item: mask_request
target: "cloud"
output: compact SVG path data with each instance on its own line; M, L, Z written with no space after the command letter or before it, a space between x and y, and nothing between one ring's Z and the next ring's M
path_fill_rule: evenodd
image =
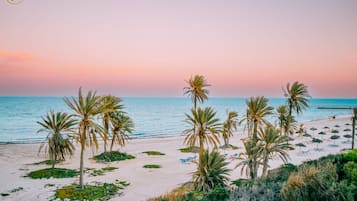
M8 63L8 62L15 63L22 62L26 62L35 60L35 58L33 54L26 52L18 52L14 51L2 50L0 48L0 61Z

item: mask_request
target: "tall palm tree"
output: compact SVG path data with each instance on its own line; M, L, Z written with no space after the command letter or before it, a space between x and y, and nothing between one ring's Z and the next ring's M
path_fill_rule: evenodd
M299 114L309 106L308 102L308 98L311 98L308 91L307 86L302 83L300 83L296 81L290 87L290 83L287 84L286 89L283 89L284 95L287 99L287 103L289 111L289 116L292 116L292 112L293 110L298 114Z
M193 174L193 181L195 190L203 192L207 192L213 189L219 185L226 186L229 180L228 175L231 170L227 168L228 162L226 162L224 157L214 150L210 152L206 150L204 154L200 163L196 163L198 167L196 171Z
M278 117L278 121L281 135L285 135L284 126L287 120L289 115L286 105L280 105L280 106L276 108L276 110Z
M185 138L184 143L190 147L195 146L199 142L199 155L200 159L204 156L204 144L213 144L216 148L219 144L218 134L221 133L221 124L219 123L219 119L215 117L216 113L211 107L207 107L202 110L199 106L196 110L191 108L191 115L186 114L186 120L185 120L188 124L192 126L192 128L187 129L183 131L187 136Z
M355 128L357 117L357 107L354 107L353 110L352 125L352 149L354 149L355 133Z
M227 113L227 118L223 124L222 136L225 144L223 145L227 147L229 146L229 138L233 136L233 132L237 130L237 125L238 127L239 122L237 118L238 117L238 113L234 111L231 111Z
M250 145L254 148L256 147L258 140L258 129L262 127L263 126L267 126L271 125L266 119L267 116L273 114L273 107L269 106L268 105L268 99L262 96L258 96L260 97L252 97L248 100L246 101L247 107L246 116L244 120L247 122L248 132L248 136L253 140L251 141L252 145ZM259 165L258 158L254 157L253 160L253 168L251 169L252 173L252 178L256 178L257 176L258 167Z
M102 104L106 105L106 107L107 107L105 112L101 114L101 117L104 130L103 137L104 135L104 152L106 152L107 145L107 141L109 140L110 131L113 123L112 124L113 120L112 118L114 113L122 111L123 107L123 104L120 102L122 102L120 98L111 95L107 95L102 98Z
M189 86L184 88L184 94L189 96L192 100L194 104L194 109L196 110L198 101L202 103L206 100L208 99L208 95L209 91L205 88L209 86L210 86L207 82L204 76L200 75L195 75L192 79L192 76L187 82Z
M270 159L275 155L277 155L282 159L285 164L290 158L287 152L288 150L292 150L294 148L290 145L286 143L288 136L283 136L279 134L279 130L273 127L270 126L263 129L260 129L259 134L259 141L257 145L257 155L262 159L263 169L262 176L265 177L267 173L268 164L269 160Z
M129 133L129 134L133 132L134 124L131 118L123 113L121 112L117 112L112 114L112 125L113 123L112 131L112 135L113 135L110 148L110 151L112 151L113 146L116 141L118 145L123 146L124 146L126 141L130 139L127 133Z
M65 155L73 155L75 148L69 139L68 134L71 134L73 127L77 122L71 117L73 116L66 113L56 112L52 111L42 118L42 121L37 122L42 128L38 130L38 133L43 132L47 132L48 134L46 138L46 142L42 143L40 147L39 152L41 151L44 146L46 146L45 150L48 154L52 163L52 170L55 166L57 160L65 160Z
M270 125L270 122L266 120L266 116L273 114L273 107L269 106L268 105L268 99L262 96L258 96L260 97L250 97L250 99L246 101L247 108L245 120L247 122L248 132L249 137L253 137L253 141L257 142L257 138L258 128L265 125L265 126Z
M97 123L95 118L100 114L106 112L107 104L102 104L102 97L97 96L95 92L89 91L85 97L83 97L81 87L78 93L78 98L63 98L68 107L75 112L74 116L78 118L78 132L76 136L76 140L80 143L81 147L80 160L80 188L84 189L83 180L83 166L84 168L83 159L83 155L86 147L98 148L97 133L104 140L103 132L103 128Z

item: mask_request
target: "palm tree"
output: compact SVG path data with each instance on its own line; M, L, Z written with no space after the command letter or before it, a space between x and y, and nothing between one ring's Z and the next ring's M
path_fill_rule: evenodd
M355 133L355 128L357 117L357 107L354 107L353 110L352 125L352 149L354 149L354 145Z
M120 98L111 95L107 95L102 98L102 104L106 105L106 107L107 107L105 112L101 114L101 117L104 130L103 137L104 135L104 152L106 152L107 144L107 142L109 138L110 127L112 126L113 118L112 120L113 113L118 112L120 112L123 108L122 102Z
M258 129L265 125L265 126L269 126L271 124L264 118L268 115L274 114L273 113L273 107L269 106L268 105L268 99L262 96L258 97L252 97L248 100L246 101L247 107L246 116L244 120L247 122L248 132L248 136L253 140L251 141L252 145L250 145L254 148L256 147L258 140ZM258 165L258 160L255 156L253 159L253 166L250 171L251 171L252 178L256 178L259 164Z
M213 144L216 148L219 143L218 134L221 133L221 124L219 123L219 119L215 117L216 113L211 107L207 107L202 110L199 106L196 110L191 108L191 115L186 114L186 120L185 120L188 124L192 126L192 128L182 131L187 135L185 138L184 143L189 146L192 147L199 143L199 156L201 160L204 153L204 144Z
M201 102L202 103L206 100L208 99L208 95L209 91L205 88L209 86L210 86L207 82L204 76L200 75L195 75L192 79L192 77L186 82L190 85L189 86L184 88L184 94L189 96L192 100L194 104L194 108L196 111L197 105L197 101Z
M206 150L200 162L195 162L198 166L197 170L193 174L193 181L195 190L200 191L207 192L213 189L219 185L226 186L229 180L228 175L231 170L227 168L228 162L225 161L224 157L214 150L210 152Z
M279 130L273 127L267 127L263 129L260 129L259 136L259 141L257 145L257 154L262 160L263 165L263 169L262 176L265 177L267 173L268 163L270 158L271 159L274 155L278 155L283 161L285 163L288 161L289 157L287 150L291 150L294 148L290 145L285 143L288 139L288 136L283 136L279 134Z
M276 110L278 117L279 126L281 135L285 134L284 127L285 123L287 120L288 115L288 111L286 105L280 105L280 106L276 108Z
M229 146L229 138L233 136L233 132L237 130L237 127L239 123L237 117L238 117L238 113L234 111L232 111L228 112L228 113L226 121L223 124L222 136L225 144L224 146L227 147Z
M283 88L284 96L287 97L287 101L289 112L289 116L292 116L292 111L295 110L297 114L299 114L309 106L308 103L308 98L312 97L310 96L308 91L307 86L302 83L300 83L296 81L290 87L290 83L287 84L286 89L284 89Z
M127 133L131 133L133 132L134 124L131 118L123 113L121 112L117 112L112 114L112 125L113 123L112 131L112 135L113 135L110 148L110 151L112 151L113 146L116 141L119 146L125 146L125 142L130 139Z
M241 167L241 174L242 176L244 171L246 175L246 176L250 176L251 179L255 179L256 177L254 173L258 171L255 171L255 168L259 168L259 165L261 165L260 161L258 161L256 160L257 156L256 147L253 147L253 143L251 138L246 138L248 139L243 140L243 144L245 149L245 152L241 152L238 156L238 159L241 160L236 166L236 168L239 167Z
M264 125L266 125L267 126L271 124L265 119L265 117L274 113L272 112L273 108L274 107L268 106L268 99L262 96L258 96L260 97L250 97L250 99L246 101L247 108L245 120L247 122L248 132L248 136L253 137L253 141L256 142L257 138L258 128Z
M106 112L107 104L102 104L103 97L97 96L95 92L89 91L85 97L83 97L81 87L78 93L78 98L64 98L65 103L75 112L74 116L76 116L78 120L78 132L76 136L76 140L80 143L81 147L80 160L80 188L84 189L83 180L83 166L84 168L83 159L83 155L86 147L98 148L97 134L103 139L105 139L103 132L103 128L97 123L95 119L98 115Z
M66 113L56 112L52 111L42 118L42 121L37 122L42 128L38 130L38 133L43 132L47 132L48 134L46 138L47 142L42 143L39 149L39 153L45 145L46 146L45 150L48 154L52 163L52 169L54 169L55 165L58 160L65 160L65 155L73 155L75 148L68 137L73 127L77 122L71 117L73 116Z

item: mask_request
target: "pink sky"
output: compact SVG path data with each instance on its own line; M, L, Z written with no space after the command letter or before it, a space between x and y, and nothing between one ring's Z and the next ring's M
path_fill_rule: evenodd
M178 0L146 1L110 1L64 0L58 1L36 0L24 0L20 5L10 5L0 0L0 95L74 95L79 87L122 96L182 96L185 82L192 74L203 74L212 85L210 89L212 97L242 97L260 95L279 98L283 95L281 89L287 82L299 81L308 84L312 97L357 97L357 1L353 0L288 1L284 0L258 1L251 0L241 1Z

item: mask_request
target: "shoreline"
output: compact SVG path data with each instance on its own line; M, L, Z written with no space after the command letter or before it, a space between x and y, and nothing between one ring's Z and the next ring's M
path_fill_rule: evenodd
M186 136L183 134L179 134L181 135L162 135L164 136L157 135L138 137L132 137L129 141L133 140L144 139L161 139L170 138L181 137ZM40 144L44 142L45 141L28 141L30 142L22 141L0 141L0 147L1 145L16 144ZM318 119L306 120L300 122L296 122L297 125L302 124L308 123L321 121L326 120L332 120L332 117L330 116ZM336 114L335 119L346 118L351 116L352 118L352 114L350 115L337 115ZM239 129L241 130L237 130L236 132L244 132L244 129ZM102 140L98 140L98 142L102 142Z

